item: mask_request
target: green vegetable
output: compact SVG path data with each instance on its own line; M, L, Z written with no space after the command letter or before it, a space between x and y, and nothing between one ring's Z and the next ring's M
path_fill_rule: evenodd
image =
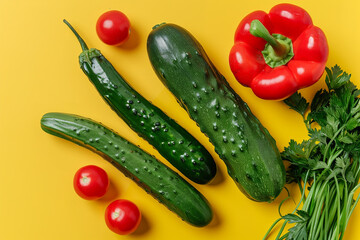
M158 108L153 105L132 88L116 70L106 58L96 49L89 49L83 40L65 19L64 20L79 40L81 46L83 51L80 55L79 58L81 68L96 88L102 97L110 106L138 135L146 140L158 150L160 154L172 164L176 168L191 180L197 183L202 184L208 183L216 175L216 166L212 157L209 153L195 138Z
M215 150L224 161L227 166L229 174L246 196L255 201L266 201L270 202L276 198L281 191L285 183L285 169L275 142L269 133L252 113L247 105L228 84L209 59L202 47L192 35L184 29L176 25L170 24L162 24L154 27L148 38L147 47L150 60L157 75L170 91L174 94L178 101L187 111L190 116L199 126L202 132L206 134L215 147Z
M284 220L284 224L275 239L301 240L305 239L314 240L329 240L342 239L351 215L360 198L360 194L354 199L355 191L360 187L358 183L360 176L360 103L359 97L360 91L350 80L350 75L342 71L338 65L331 69L327 69L326 83L329 90L319 90L314 97L310 106L310 113L306 114L309 104L298 92L285 101L290 107L300 113L304 119L310 138L300 143L292 140L282 153L282 158L291 164L287 172L289 183L294 182L298 184L302 195L300 203L293 212L278 219L269 230L264 239L266 238L272 229L279 221ZM283 229L287 223L296 223L287 233L283 234ZM301 202L303 203L302 209L298 210Z
M133 180L156 199L187 222L195 226L199 227L207 225L212 220L212 211L206 199L199 192L176 173L153 157L139 148L124 139L106 127L89 119L74 115L59 113L46 113L41 120L41 126L44 131L50 134L66 139L91 150L103 157L127 176Z

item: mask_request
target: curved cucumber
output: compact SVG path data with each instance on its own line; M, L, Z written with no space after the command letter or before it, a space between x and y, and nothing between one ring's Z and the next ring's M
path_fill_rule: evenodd
M92 120L75 115L60 113L46 113L41 120L41 126L44 131L50 134L69 140L93 151L103 157L127 176L133 180L161 203L162 203L188 223L199 227L207 225L212 219L212 211L207 201L204 196L182 178L179 175L150 155L121 137L108 128Z
M132 88L115 69L109 61L96 49L89 50L82 38L76 32L69 23L65 22L77 37L84 51L80 54L79 59L81 68L96 88L102 97L110 106L138 135L146 140L157 149L160 154L182 173L191 180L197 183L202 184L208 183L216 175L216 166L212 157L209 153L195 138L158 108L153 105Z
M202 132L206 134L215 147L216 151L227 166L229 174L246 196L255 201L266 201L271 202L281 191L285 183L285 170L278 150L275 141L252 113L247 105L228 84L226 80L216 69L197 40L186 30L174 24L162 24L154 27L148 38L147 43L148 54L153 67L157 75L170 91L174 94L178 101L187 111L190 116L199 126Z

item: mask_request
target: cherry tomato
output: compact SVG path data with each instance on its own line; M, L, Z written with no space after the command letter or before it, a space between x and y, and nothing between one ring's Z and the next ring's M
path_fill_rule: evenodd
M130 24L129 20L124 13L116 10L112 10L104 13L100 16L97 22L96 27L97 34L100 39L106 44L116 46L121 44L127 40L129 36L130 32Z
M85 199L90 200L98 199L105 195L109 185L109 181L107 173L101 168L93 165L89 165L79 169L75 174L73 184L74 184L74 188L77 194L81 197Z
M106 207L105 215L105 219L106 223L110 230L118 234L123 235L129 234L135 231L139 225L141 220L141 214L137 206L132 202L128 200L119 199L114 201Z

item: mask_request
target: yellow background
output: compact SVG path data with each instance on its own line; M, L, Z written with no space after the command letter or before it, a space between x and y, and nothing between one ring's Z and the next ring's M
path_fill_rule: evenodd
M224 163L217 157L208 141L155 76L148 59L146 49L146 38L153 25L163 22L175 23L189 30L201 43L217 67L276 139L279 149L283 149L291 138L300 141L308 136L300 116L280 102L263 101L255 97L250 90L239 85L233 77L228 64L228 54L233 42L233 35L239 22L246 14L258 9L267 11L279 1L211 0L202 1L186 0L177 1L161 0L121 0L0 0L0 220L0 240L34 239L39 240L88 239L157 239L260 239L278 215L277 209L280 201L287 195L284 191L273 204L253 202L244 197L227 175ZM90 47L97 47L106 56L133 87L175 119L205 145L214 157L220 171L212 184L205 186L195 185L209 199L215 214L214 222L204 228L196 228L186 224L147 194L100 157L87 150L68 142L46 134L40 129L40 118L44 113L54 111L74 113L92 118L112 128L160 159L165 161L154 149L132 132L104 102L79 68L78 57L81 50L76 39L62 21L63 17L72 23ZM352 75L355 83L360 84L360 19L359 15L360 3L356 0L341 1L335 0L288 1L300 5L310 13L315 24L322 28L327 35L330 51L328 66L338 64ZM143 214L143 220L137 232L129 236L118 236L107 229L103 217L106 206L117 198L129 199L138 205ZM110 190L103 200L87 201L76 196L72 186L73 176L77 169L87 164L95 164L105 169L109 175L111 182ZM111 9L121 10L128 15L133 27L132 36L124 47L113 47L103 44L98 38L95 31L95 23L100 14ZM360 207L357 208L350 222L345 239L352 240L360 239ZM309 100L324 84L324 77L320 82L302 92ZM282 212L291 211L295 204L289 201ZM294 196L298 199L298 189L294 186L288 186Z

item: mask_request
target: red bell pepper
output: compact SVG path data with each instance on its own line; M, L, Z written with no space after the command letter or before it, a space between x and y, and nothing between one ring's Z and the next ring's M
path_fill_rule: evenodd
M324 72L325 66L328 56L328 45L325 35L321 29L313 25L310 15L303 9L297 6L289 4L280 4L273 7L268 14L262 11L255 11L246 16L240 23L235 34L235 43L231 50L229 58L230 66L233 73L238 81L245 86L251 87L254 93L260 98L277 100L287 98L301 88L307 87L317 82Z

